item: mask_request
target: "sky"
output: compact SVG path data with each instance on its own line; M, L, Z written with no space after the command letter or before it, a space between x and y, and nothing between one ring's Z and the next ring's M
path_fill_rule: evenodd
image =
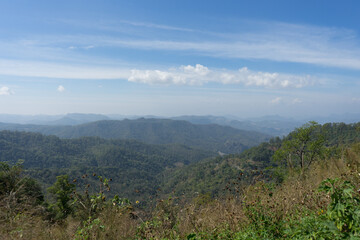
M279 115L289 117L325 116L331 114L360 113L360 1L304 0L260 0L180 0L134 0L130 1L114 0L65 0L59 1L1 0L0 5L0 113L17 114L46 114L87 113L172 116L185 115L229 115L241 117L257 117L267 115Z

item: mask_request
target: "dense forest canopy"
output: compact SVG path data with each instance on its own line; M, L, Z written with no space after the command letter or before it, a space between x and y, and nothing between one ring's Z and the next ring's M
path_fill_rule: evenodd
M162 177L161 173L168 168L174 168L196 162L202 159L214 156L216 153L175 144L157 145L151 145L142 143L132 140L107 140L96 137L85 137L77 139L63 139L53 136L47 136L36 133L2 131L0 134L0 161L5 161L12 165L21 160L27 174L38 179L41 183L48 184L54 182L57 175L68 174L73 178L78 178L84 174L92 175L94 173L103 175L114 179L114 190L131 197L135 195L134 190L142 191L143 195L153 193Z

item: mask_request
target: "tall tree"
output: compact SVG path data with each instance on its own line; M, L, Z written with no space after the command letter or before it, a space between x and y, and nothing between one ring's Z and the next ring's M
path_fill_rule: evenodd
M317 122L311 121L289 134L288 138L284 140L281 146L275 153L273 157L274 160L287 163L285 164L290 168L295 168L300 167L302 173L306 169L313 163L315 159L321 157L325 149L324 144L325 141L324 136L321 131L321 126Z

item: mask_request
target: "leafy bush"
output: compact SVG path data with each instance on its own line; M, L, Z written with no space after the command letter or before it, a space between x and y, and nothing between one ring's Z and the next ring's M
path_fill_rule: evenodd
M289 235L292 239L360 239L360 201L354 190L354 186L347 181L339 184L339 179L327 179L321 183L319 189L320 191L330 195L331 200L328 206L326 213L321 209L317 214L317 215L313 213L312 215L301 219L294 228L287 231Z

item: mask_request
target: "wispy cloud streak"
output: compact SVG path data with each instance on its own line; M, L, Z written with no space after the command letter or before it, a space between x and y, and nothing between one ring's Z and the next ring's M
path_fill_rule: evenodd
M186 51L191 54L198 55L204 55L221 58L256 59L263 59L272 61L302 63L349 69L360 69L360 40L356 32L343 29L291 24L272 22L274 23L252 23L254 26L254 30L243 30L239 29L238 33L226 34L218 34L222 37L214 37L213 32L211 38L206 38L206 33L202 32L202 37L197 36L196 41L178 41L176 35L169 35L166 40L162 37L158 39L153 35L140 38L136 36L119 36L115 37L110 35L78 35L56 36L42 36L37 39L30 41L35 45L48 48L55 46L85 46L116 48L130 48L144 50L167 51ZM190 39L192 35L199 33L195 30L148 23L140 23L123 21L134 26L139 26L158 29L160 31L177 30L185 31L185 35ZM164 36L163 32L160 36Z
M113 67L105 67L94 65L77 65L67 64L30 61L8 60L4 60L0 59L0 75L18 76L27 77L36 77L53 78L76 79L125 79L129 77L130 73L130 69Z
M142 22L129 21L125 20L120 20L119 22L127 24L134 26L151 28L155 28L159 29L168 30L180 31L189 32L194 32L197 30L187 28L177 27L172 26L168 25L158 24Z
M257 27L250 31L240 31L236 34L230 34L209 40L184 41L156 39L152 36L147 38L138 38L129 36L99 35L56 35L33 36L11 42L0 41L0 75L9 75L37 77L85 79L127 79L131 82L137 82L153 84L201 85L210 82L225 84L241 84L245 86L253 86L269 88L299 88L313 84L318 80L311 76L285 74L274 72L255 72L243 67L237 71L231 70L211 70L201 65L191 66L183 66L175 69L155 68L149 67L150 63L125 63L112 55L100 56L94 53L99 47L114 50L128 48L150 51L157 51L184 52L195 55L205 55L220 58L253 59L262 59L280 62L291 62L311 64L348 69L360 70L360 47L358 35L351 30L279 23L251 23ZM152 28L162 31L177 30L189 35L194 34L195 30L149 23L124 22L129 25Z

